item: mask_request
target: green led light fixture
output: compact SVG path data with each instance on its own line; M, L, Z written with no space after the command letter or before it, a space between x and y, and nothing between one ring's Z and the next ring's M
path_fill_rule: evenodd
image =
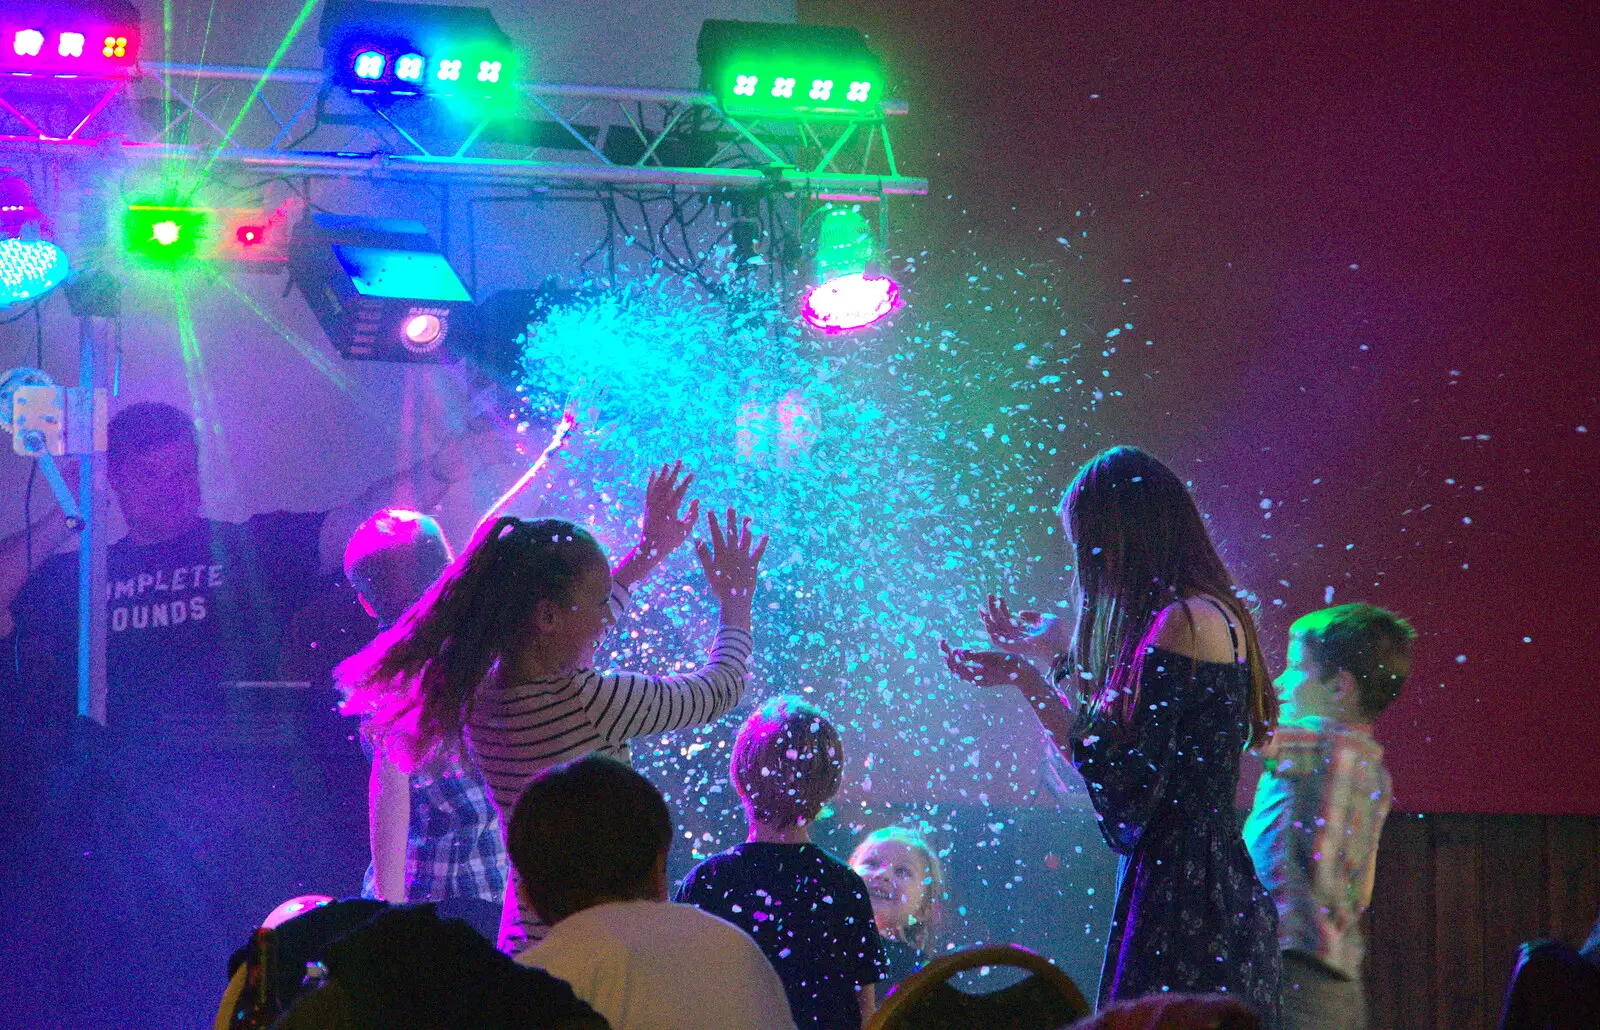
M175 268L198 257L211 240L212 210L205 208L175 204L135 203L127 206L123 212L122 235L125 252L132 257L153 265Z
M703 87L713 94L727 115L752 117L876 119L884 92L882 66L858 30L848 28L714 20L704 21L697 45Z

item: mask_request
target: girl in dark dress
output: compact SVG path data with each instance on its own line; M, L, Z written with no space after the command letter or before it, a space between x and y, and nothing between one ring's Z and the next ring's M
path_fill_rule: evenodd
M1277 703L1259 649L1253 622L1206 532L1204 522L1182 481L1152 455L1121 446L1099 454L1078 472L1063 503L1065 527L1075 550L1076 628L1028 611L1016 616L992 596L982 618L998 651L945 650L950 669L971 683L1020 687L1056 745L1070 757L1086 781L1103 837L1121 857L1117 895L1100 988L1100 1003L1164 992L1221 992L1255 1006L1269 1030L1278 1026L1280 966L1275 906L1256 878L1234 807L1241 752L1265 741L1277 719ZM1052 684L1031 662L1050 664Z

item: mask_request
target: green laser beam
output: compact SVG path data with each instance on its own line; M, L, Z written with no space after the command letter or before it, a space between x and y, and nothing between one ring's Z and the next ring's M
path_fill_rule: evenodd
M207 267L205 271L209 278L226 289L296 350L305 361L343 392L349 392L352 384L350 379L341 366L314 344L304 339L238 287L221 271Z
M222 150L228 146L255 100L260 94L269 78L283 58L305 24L319 0L305 0L304 4L249 94L228 128L216 149L195 175L196 186L206 178Z
M162 50L164 63L170 65L173 29L173 0L163 0L162 9ZM162 126L171 126L171 94L169 88L163 88L161 95L162 109ZM163 177L170 182L175 178L174 170L176 166L173 158L169 156L163 162Z

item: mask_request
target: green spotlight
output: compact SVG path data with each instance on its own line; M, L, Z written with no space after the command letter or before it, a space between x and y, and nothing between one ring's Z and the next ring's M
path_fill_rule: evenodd
M151 204L130 204L123 214L123 237L125 252L153 264L175 267L196 258L209 241L212 213L210 209L190 206Z
M875 118L884 93L882 65L858 29L717 20L704 21L697 45L703 87L715 95L726 113L744 116L828 118Z

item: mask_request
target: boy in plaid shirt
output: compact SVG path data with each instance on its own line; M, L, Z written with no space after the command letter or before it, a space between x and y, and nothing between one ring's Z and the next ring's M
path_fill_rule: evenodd
M409 777L379 752L374 754L369 789L369 819L372 860L364 879L362 896L396 902L435 902L442 916L463 918L491 940L496 936L508 871L508 860L497 818L481 773L461 756L448 756ZM436 520L412 511L384 509L371 516L352 534L345 553L345 574L360 596L364 608L384 626L391 625L421 596L453 558Z
M1282 707L1279 726L1264 754L1266 765L1244 833L1258 876L1276 901L1283 963L1283 1030L1363 1030L1366 1025L1364 992L1360 975L1364 946L1360 922L1372 894L1379 837L1392 797L1392 781L1382 762L1382 749L1372 736L1372 722L1398 695L1410 671L1410 644L1416 632L1395 613L1368 604L1345 604L1310 613L1292 624L1286 669L1277 681Z

